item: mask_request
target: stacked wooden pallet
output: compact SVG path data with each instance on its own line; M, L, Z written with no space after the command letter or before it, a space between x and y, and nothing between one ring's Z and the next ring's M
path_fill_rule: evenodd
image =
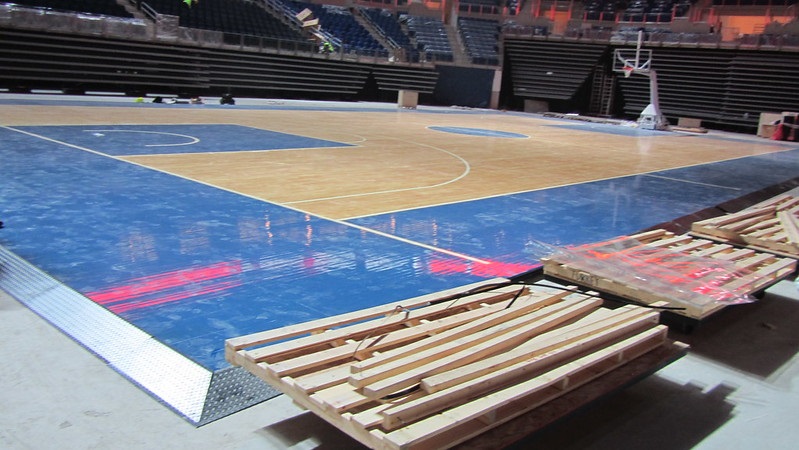
M695 319L702 319L730 304L740 301L791 275L797 266L795 260L753 250L737 248L732 245L684 235L677 235L664 230L655 230L624 238L575 248L562 253L556 253L543 260L545 275L648 305L664 303L675 309L675 313Z
M788 194L784 194L739 212L696 222L692 225L691 234L693 235L744 246L795 258L799 257L799 198Z
M335 317L231 339L226 342L226 358L232 363L246 368L371 449L446 449L562 396L649 353L678 346L666 338L667 329L658 324L658 313L647 308L629 306L613 310L602 307L602 300L571 290L539 288L532 292L518 286L505 285L465 297L433 295ZM470 286L469 291L483 290L482 286Z

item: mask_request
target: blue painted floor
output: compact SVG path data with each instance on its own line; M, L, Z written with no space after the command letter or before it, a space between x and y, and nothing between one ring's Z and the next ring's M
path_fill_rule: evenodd
M350 223L483 259L479 264L362 230L347 223L326 221L300 212L124 162L113 156L193 151L263 150L266 141L272 149L335 146L344 144L231 125L174 125L148 126L76 126L0 128L0 217L8 226L0 232L0 244L209 370L227 367L223 354L224 339L433 292L497 276L510 276L536 267L543 245L564 245L591 242L637 231L799 176L799 150L787 147L785 152L687 168L356 219Z
M165 125L59 126L40 126L18 127L14 129L35 135L67 143L78 147L112 156L122 156L185 153L224 152L258 150L278 150L302 148L339 147L351 145L238 125L206 124Z
M572 245L599 241L621 235L630 234L792 179L799 175L799 149L784 152L697 166L529 192L409 211L355 219L353 223L385 231L394 230L397 235L467 254L508 263L524 264L543 255L549 245Z

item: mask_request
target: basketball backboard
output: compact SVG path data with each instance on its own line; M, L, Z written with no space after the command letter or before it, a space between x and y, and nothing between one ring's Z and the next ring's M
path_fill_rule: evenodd
M626 77L634 73L639 73L646 74L651 70L652 53L652 49L626 49L620 48L614 50L613 67L614 72L624 73Z

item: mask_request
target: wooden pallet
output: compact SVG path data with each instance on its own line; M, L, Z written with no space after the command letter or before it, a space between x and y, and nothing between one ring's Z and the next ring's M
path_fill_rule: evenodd
M692 223L691 234L699 237L703 237L795 258L799 258L799 198L786 194L773 198L739 212Z
M377 449L440 449L452 447L583 386L641 357L675 345L667 339L667 329L658 323L658 313L647 308L628 306L614 310L603 308L601 300L572 290L537 288L532 292L518 286L507 286L463 298L428 296L302 324L231 339L226 342L226 357L231 363L242 366L291 397L298 404L329 422L365 445Z
M555 254L544 259L544 273L548 276L648 305L664 302L678 314L695 319L703 319L729 304L729 299L718 299L725 293L733 293L739 297L750 296L791 275L797 266L795 260L753 250L737 248L732 245L685 235L676 235L663 229L618 239L623 245L614 248L628 247L611 254L607 253L606 248L613 248L614 240L574 249L574 253ZM604 251L594 259L575 257L589 255L598 248ZM636 266L624 261L629 256L638 262L644 261L649 264ZM724 272L728 266L741 272L733 275ZM639 258L642 253L647 259ZM641 244L631 246L630 242ZM723 266L714 268L714 264Z

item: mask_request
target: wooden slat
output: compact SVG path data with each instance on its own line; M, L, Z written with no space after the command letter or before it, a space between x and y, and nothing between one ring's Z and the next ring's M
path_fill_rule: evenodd
M327 349L320 350L281 360L271 365L273 371L279 376L294 374L307 368L327 363L333 363L350 358L363 359L371 356L373 352L378 351L428 336L440 334L464 324L472 325L485 322L485 316L489 316L488 321L498 314L502 315L523 314L526 309L522 308L506 309L511 300L495 305L489 305L442 318L424 322L417 326L407 327L394 330L386 330L381 334L379 328L369 328L377 334ZM265 358L273 358L281 354L266 348L259 357L254 351L255 361ZM431 312L439 312L447 309L447 305L436 305ZM405 324L409 320L403 316L397 318L392 322ZM309 346L319 344L313 340L316 336L312 336L305 339ZM526 307L532 309L538 307L535 303ZM292 355L297 352L296 347L292 347ZM391 321L386 320L385 326Z
M395 350L387 351L361 362L351 365L351 372L358 373L405 357L418 358L419 353L444 342L468 336L522 315L535 311L545 306L549 306L561 301L573 293L564 291L559 293L547 295L546 297L519 301L514 308L492 314L450 330L444 331L428 338L404 346Z
M493 371L511 366L516 363L536 357L551 357L566 348L575 348L587 350L587 342L602 343L602 338L615 337L627 333L631 329L637 329L644 325L656 324L660 315L656 312L636 307L634 312L624 315L620 314L587 325L584 323L569 330L563 330L551 336L545 336L541 339L533 339L528 342L505 354L460 367L456 370L425 378L421 384L425 392L433 393L488 374Z
M776 213L776 207L769 206L751 210L747 209L737 213L733 213L702 221L696 222L698 224L703 224L712 225L716 227L722 227L726 225L738 223L740 221L755 217Z
M459 288L409 299L404 301L339 315L307 322L274 330L270 330L234 338L228 339L225 347L226 357L229 361L236 359L236 351L242 348L258 346L273 342L305 335L316 334L351 323L392 315L399 308L411 309L426 305L441 298L487 285L498 283L507 283L507 280L496 279L485 282L476 283ZM484 300L482 296L464 299L462 304L479 303ZM514 289L513 294L509 293L504 299L511 298L518 289ZM249 357L255 357L252 353Z
M474 420L506 406L512 405L516 407L502 414L494 414L492 422L496 424L503 422L562 394L567 390L577 387L578 383L569 383L570 376L582 380L589 380L611 370L621 364L625 357L625 349L638 354L648 347L655 348L665 340L666 331L665 327L659 327L615 345L555 369L540 376L495 393L485 396L463 405L409 425L385 436L396 448L417 449L432 437L454 429L464 438L473 436ZM644 349L637 346L644 342Z
M794 206L799 203L799 197L795 197L788 193L784 193L758 203L747 209L760 209L770 207L774 207L780 209L790 208Z
M731 248L729 249L725 249L722 251L706 255L718 260L727 261L734 261L753 256L756 253L750 249L735 249Z
M322 389L346 382L350 374L350 366L348 362L340 365L328 368L320 369L294 378L295 387L300 390L305 394L310 394Z
M563 297L573 294L568 291L539 298L525 300L520 298L517 308L504 310L498 314L494 314L456 328L434 335L422 340L407 344L395 350L376 355L365 361L357 361L348 366L347 370L338 367L322 370L296 378L297 384L307 393L347 381L351 373L359 373L366 369L373 368L396 360L404 356L410 355L411 360L415 361L421 351L431 348L440 343L448 343L456 339L466 336L522 314L527 314L538 309L561 301ZM325 351L305 355L302 359L308 361L316 361L319 365L328 361L323 357L315 358L316 353L324 355ZM282 362L270 365L270 369L275 376L280 371L273 368L282 366ZM397 364L402 370L412 366L406 362ZM350 352L350 356L359 359L354 353ZM413 328L425 327L421 325ZM409 334L414 331L410 329Z
M672 251L695 254L695 252L700 252L705 250L709 250L714 244L712 241L703 239L693 239L689 238L688 241L683 244L679 245L675 245L670 248Z
M777 211L777 217L785 232L789 241L795 245L799 244L799 226L797 222L796 218L794 214L786 211Z
M699 239L686 235L678 237L665 233L647 232L643 240L649 242L642 247L622 250L600 261L592 261L590 252L581 253L579 248L573 250L573 255L560 260L557 253L543 260L545 273L559 279L623 297L633 301L648 304L664 301L673 307L683 308L674 312L691 318L702 319L721 309L729 302L739 302L771 284L790 275L795 270L796 260L784 260L771 253L759 252L750 248L737 248L729 244ZM614 278L613 271L606 270L614 264L614 257L619 271L627 276L638 271L637 279L650 280L646 283L634 284L621 278ZM624 263L628 259L651 264L641 271L634 266ZM601 248L601 243L590 245L591 249ZM638 235L632 235L629 239L639 239ZM662 279L657 277L663 268ZM651 241L653 237L663 239ZM779 214L791 214L786 211ZM584 256L588 260L579 259Z
M383 428L390 430L425 417L438 410L451 407L505 386L525 375L535 374L544 367L551 367L582 354L589 353L608 342L632 331L641 331L642 327L650 327L657 322L657 313L650 312L649 316L641 315L631 322L621 321L614 326L605 326L597 330L578 332L555 343L551 342L539 349L528 346L513 353L527 353L526 357L515 358L519 355L507 355L512 359L502 362L493 360L491 365L481 367L464 376L450 374L431 377L421 382L427 392L431 394L410 402L386 409L381 413L384 417Z
M697 251L692 252L691 254L696 257L708 257L720 252L724 252L730 249L735 248L731 245L727 244L716 244Z
M737 258L733 261L736 267L738 267L743 270L756 270L760 267L762 267L767 264L776 259L773 255L765 253L755 253L753 250L750 254Z
M657 247L666 248L672 248L676 246L683 245L692 244L694 240L689 237L685 235L678 235L665 238L660 240L656 240L646 239L646 243L649 244L648 247L653 248ZM637 237L641 235L636 235L633 239L641 240Z
M316 392L309 397L315 403L325 410L337 413L350 410L355 407L372 402L373 399L357 392L349 386L345 384L339 384Z
M794 197L788 194L784 194L763 202L740 212L693 223L691 230L691 235L706 237L719 241L746 246L752 249L770 252L775 254L797 258L799 254L799 221L796 216L799 212L799 197Z
M757 222L746 228L739 230L739 234L746 235L744 234L753 235L766 235L773 234L781 230L780 225L780 221L775 218L771 218Z
M377 449L421 448L428 449L445 448L485 431L527 410L545 404L646 353L672 345L665 337L665 328L657 326L658 313L646 308L628 306L614 310L601 307L601 300L581 293L538 287L515 300L509 309L496 309L511 303L507 301L495 303L491 298L474 310L447 310L448 314L429 321L411 321L404 324L420 339L398 340L397 346L359 360L351 351L348 357L327 358L331 351L326 333L315 335L324 345L302 345L309 355L286 353L280 335L294 335L298 329L315 329L320 322L288 327L267 334L278 342L264 346L262 333L253 334L247 339L237 338L230 362L239 364L288 395L299 405L311 411L367 446ZM438 327L434 322L460 321L481 309L491 312L432 335L427 334ZM303 370L296 373L280 369L303 359ZM360 388L350 383L354 376L369 382ZM435 310L437 305L419 306L419 314L427 317L426 309ZM388 330L382 339L403 334L404 330ZM343 323L340 329L359 328L362 322ZM371 309L349 316L356 317L371 314ZM425 362L415 364L409 356L417 356ZM358 345L358 340L350 340L343 347ZM270 355L270 346L276 349L275 360ZM376 383L368 377L379 372ZM257 350L259 359L247 354ZM382 390L374 387L382 382L386 383ZM309 336L293 338L307 342ZM464 417L453 422L450 417Z
M403 360L399 360L372 370L351 375L349 382L355 386L363 386L363 392L373 398L378 398L418 383L424 377L498 353L516 345L540 333L544 332L600 306L602 302L599 298L577 302L552 314L543 315L533 318L534 326L521 328L530 323L512 324L505 330L494 330L500 333L483 333L464 339L459 339L447 344L437 347L430 352Z
M675 236L673 235L675 234L663 229L656 229L646 232L640 233L635 235L633 238L643 243L647 243L657 241Z
M730 291L738 291L745 288L749 292L755 292L761 290L779 280L791 275L795 271L796 265L795 261L788 259L782 259L772 258L772 262L762 266L758 269L749 277L737 279L723 286Z
M405 325L409 321L425 319L451 309L460 310L471 307L476 308L482 303L489 299L495 302L507 300L513 298L522 288L514 286L500 289L493 293L477 294L472 296L454 306L450 303L442 303L425 308L421 311L415 306L411 308L398 303L393 310L389 312L383 317L366 322L362 322L369 317L358 317L345 322L338 320L334 322L336 327L340 327L346 323L360 322L345 329L338 328L319 333L323 329L317 329L312 335L276 345L270 347L269 351L254 350L248 354L254 361L259 362L266 358L299 353L307 351L311 347L318 347L322 345L340 345L343 339L363 339L376 334L382 334L387 331L397 329Z

